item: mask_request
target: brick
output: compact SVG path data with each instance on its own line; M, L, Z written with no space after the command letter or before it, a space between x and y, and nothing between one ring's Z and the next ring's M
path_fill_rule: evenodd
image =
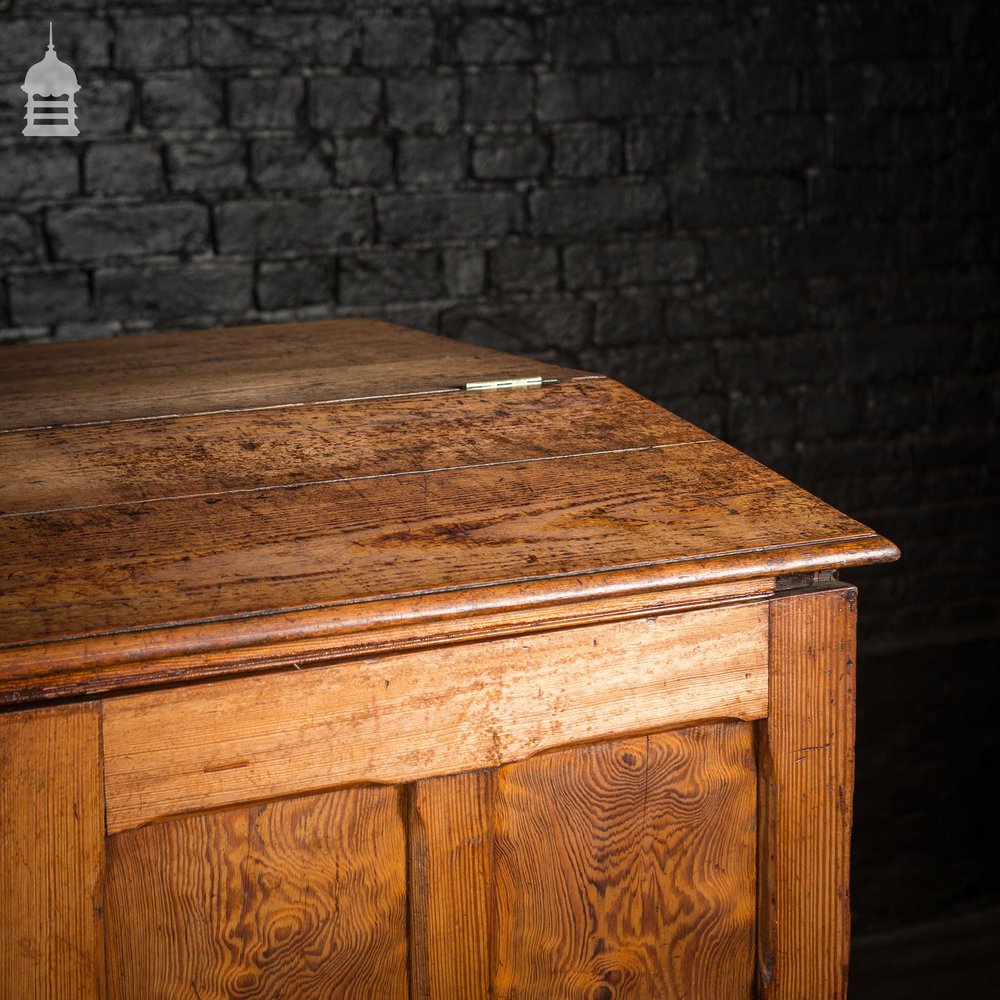
M538 299L530 303L501 306L478 304L461 304L442 312L441 333L459 340L498 350L520 353L546 360L569 360L564 352L577 351L589 338L592 319L592 306L587 302Z
M431 60L435 36L433 20L429 17L394 16L390 17L373 17L365 19L363 31L362 64L373 67L403 67L427 65Z
M95 277L95 299L99 315L120 321L152 320L159 324L182 322L190 324L241 318L252 308L252 266L247 263L213 263L200 262L156 268L127 268L98 270Z
M833 274L847 274L856 272L887 269L892 265L895 255L895 232L889 227L842 228L827 227L811 227L805 230L787 232L779 239L776 266L777 273L798 276Z
M213 191L228 189L242 189L247 184L246 144L238 140L213 139L171 143L167 150L169 180L172 190L186 192Z
M349 19L335 16L318 14L258 14L219 16L201 16L195 20L196 51L202 65L218 68L248 67L259 68L296 68L303 65L342 66L349 64L357 45L357 31Z
M491 254L490 267L491 286L500 292L515 291L552 291L557 289L559 284L559 258L555 248L550 246L507 242L496 248Z
M225 254L272 254L302 251L328 251L335 247L354 246L370 240L372 233L370 203L367 197L345 195L309 200L247 200L224 203L215 207L214 212L219 250Z
M77 149L71 142L55 142L51 139L23 139L23 146L5 149L0 152L0 200L19 201L34 198L54 199L73 195L79 192L79 171Z
M174 202L159 204L129 205L83 205L48 214L47 228L56 259L80 261L174 253L191 253L206 249L208 233L208 217L205 207L191 202Z
M737 84L741 103L751 115L755 115L777 112L790 112L798 110L800 103L799 73L793 65L767 65L755 63L742 67L737 76Z
M95 70L108 67L111 35L107 22L100 17L74 18L60 18L54 22L54 42L59 59L74 67L82 84L86 84L86 76ZM5 16L3 30L0 34L0 65L5 72L22 78L30 66L44 57L48 40L47 26L38 16L32 16L29 20L11 19Z
M553 133L554 149L554 172L557 176L576 177L606 177L621 173L623 164L622 147L622 136L618 129L607 126L586 124L556 128Z
M734 235L709 239L705 241L706 270L709 277L716 281L740 281L759 280L765 278L769 271L769 244L767 238L757 235L742 236Z
M679 166L688 163L703 164L706 153L706 142L703 123L697 119L629 126L626 132L626 150L628 170L634 173L661 174L672 174L678 171Z
M614 61L614 42L615 18L606 14L570 14L547 18L545 23L546 39L551 63L556 67L579 66L610 63Z
M297 125L304 98L304 81L298 76L282 76L278 77L258 77L230 80L228 84L229 121L233 127L244 129L290 129Z
M878 113L871 113L861 117L837 116L833 123L832 133L833 157L836 164L854 166L884 164L890 162L894 156L893 121L889 116Z
M314 78L310 83L309 98L309 112L311 124L329 133L370 127L378 119L381 108L381 83L377 78L365 77Z
M377 196L376 203L382 241L389 243L400 243L422 241L501 238L516 230L520 223L520 207L518 199L509 191L471 191L439 194L391 193Z
M399 142L398 168L400 181L405 184L423 185L428 184L446 184L461 180L466 173L467 141L463 135L427 136L402 137Z
M507 133L478 135L474 141L472 162L474 176L485 179L512 179L542 176L547 170L549 158L548 148L540 137L533 135L514 135Z
M778 176L746 177L714 176L698 191L686 190L677 194L674 208L676 223L682 230L715 229L734 229L746 227L774 225L795 220L804 210L804 185L800 181Z
M478 249L461 247L445 250L442 256L446 293L452 297L466 297L480 295L484 289L486 269L485 255Z
M439 298L443 294L444 286L438 255L430 252L393 252L351 255L341 258L339 281L339 300L345 304L382 303Z
M77 103L79 127L82 135L88 138L101 135L120 135L126 131L131 123L135 112L136 102L135 88L129 80L105 80L88 81L86 90L79 93Z
M759 333L794 332L808 324L808 304L803 293L786 298L773 288L759 282L734 283L724 285L700 284L674 287L666 303L666 318L669 337L679 339L734 338L750 336ZM813 370L818 363L814 353L803 356ZM763 366L760 371L769 372L775 370ZM740 384L739 379L734 379L732 384ZM792 379L791 375L786 372L785 378Z
M486 72L465 77L464 117L469 122L526 122L530 120L533 108L534 92L534 79L528 70L517 72Z
M622 63L649 63L657 65L673 62L689 63L717 61L728 58L737 44L735 18L720 18L718 12L709 6L687 5L672 10L618 18L615 25L618 45Z
M251 152L251 168L253 181L259 188L273 190L313 190L330 186L332 175L332 154L313 144L297 140L259 140L253 144Z
M40 245L37 233L31 224L21 216L10 213L0 213L0 261L29 261L37 256Z
M458 122L460 86L459 80L453 77L435 76L421 76L405 79L390 79L387 84L388 114L390 126L411 130L423 126L429 126L441 131Z
M666 200L662 187L654 184L630 185L601 184L582 189L577 187L534 191L531 198L532 229L539 234L588 234L654 228L660 225L666 208Z
M264 310L292 308L331 302L333 298L333 262L326 259L307 259L303 260L262 262L258 267L256 286L256 294L259 307Z
M795 115L763 120L743 121L707 126L705 130L707 150L705 165L710 170L770 171L785 171L821 163L826 159L826 124L817 116L799 116Z
M134 17L130 16L117 19L116 25L114 63L117 68L130 70L170 69L187 67L191 63L190 42L191 27L187 16Z
M91 313L89 281L86 273L79 271L36 271L28 273L12 274L9 279L10 305L13 322L18 325L47 324L72 317L76 320L86 320Z
M341 138L336 140L336 176L339 184L383 185L392 181L393 167L392 149L389 142L381 136L373 137Z
M208 74L198 71L181 71L169 75L147 78L142 85L142 119L150 129L190 129L221 124L223 112L222 84Z
M658 284L693 280L701 268L701 254L699 246L694 242L679 240L634 240L626 243L605 242L569 245L564 251L564 267L567 287L572 289L595 288L619 288L624 286Z
M153 142L112 141L93 144L86 149L84 157L84 185L87 193L116 194L133 194L157 192L164 188L164 175L159 146Z
M482 16L472 18L458 31L457 48L460 59L468 64L490 64L527 62L535 58L535 49L531 26L526 22L509 17Z
M647 343L661 343L663 335L663 313L662 302L658 293L651 291L643 291L628 297L623 296L597 301L595 310L593 344L600 347L629 345ZM684 388L689 392L692 387L688 384Z

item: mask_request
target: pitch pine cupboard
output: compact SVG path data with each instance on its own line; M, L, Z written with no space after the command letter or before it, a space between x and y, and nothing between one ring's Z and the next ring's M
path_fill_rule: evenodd
M835 579L839 568L896 558L894 545L692 425L608 379L358 319L5 349L0 378L0 844L0 993L5 1000L431 999L440 1000L832 1000L845 996L853 747L856 591Z

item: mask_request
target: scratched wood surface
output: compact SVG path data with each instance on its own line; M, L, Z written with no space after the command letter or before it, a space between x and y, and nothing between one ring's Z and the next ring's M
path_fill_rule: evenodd
M104 744L108 830L116 831L174 814L363 781L393 783L499 764L568 743L656 729L712 717L759 719L767 712L767 605L755 603L570 629L272 675L248 677L113 698L104 705Z
M494 393L462 392L388 398L375 405L365 400L169 418L0 434L0 466L7 472L0 486L0 515L111 504L132 504L173 497L293 487L305 484L487 464L556 458L568 454L671 445L711 439L708 435L656 405L601 378L505 392L500 406ZM539 425L558 425L562 430L553 438L539 432Z
M96 704L83 704L0 715L0 871L4 874L0 897L0 997L4 1000L103 1000L104 954L102 918L102 878L104 855L104 819L100 745L100 711Z
M724 723L559 751L485 773L418 783L410 815L416 863L411 865L415 1000L419 998L525 998L667 1000L749 1000L753 986L755 895L755 769L751 727L742 723Z
M4 366L0 371L0 430L96 421L139 419L157 415L198 413L417 392L437 392L462 386L468 381L514 375L565 378L581 373L369 319L354 318L35 345L16 345L5 348Z
M771 606L770 710L767 722L761 725L761 814L758 976L762 1000L845 1000L850 937L849 858L854 768L856 590L840 586L773 599Z
M0 490L0 558L9 569L0 581L0 703L103 690L100 669L116 668L115 685L147 683L146 661L167 655L178 658L169 679L185 680L184 657L196 675L205 652L232 650L308 631L322 641L394 614L401 630L424 614L427 596L451 595L433 614L463 617L474 602L502 612L564 600L565 582L602 574L612 589L709 585L820 567L892 559L893 545L728 447L613 382L371 321L345 320L8 349L0 391L0 455L10 472ZM540 388L471 394L455 389L472 378L537 373L552 381ZM342 609L355 608L346 627Z
M108 849L108 997L113 1000L232 1000L237 997L300 1000L393 1000L407 995L406 846L399 789L360 788L165 823L111 837Z

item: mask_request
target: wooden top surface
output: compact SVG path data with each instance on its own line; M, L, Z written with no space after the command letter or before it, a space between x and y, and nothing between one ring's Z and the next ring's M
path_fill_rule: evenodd
M436 615L469 608L470 599L502 609L506 599L537 605L598 573L611 589L700 584L892 559L893 545L718 440L608 379L490 351L371 320L340 320L5 349L0 360L0 693L31 675L43 690L46 671L85 672L87 663L143 659L149 650L224 649L308 619L310 629L335 629L385 612L403 621L432 598ZM467 392L466 381L533 374L546 379L542 387Z

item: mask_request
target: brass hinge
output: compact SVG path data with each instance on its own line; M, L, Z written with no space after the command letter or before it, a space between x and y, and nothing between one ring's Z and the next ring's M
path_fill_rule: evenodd
M468 391L514 388L539 387L543 384L543 379L540 375L531 377L498 379L492 380L467 382L463 388Z

